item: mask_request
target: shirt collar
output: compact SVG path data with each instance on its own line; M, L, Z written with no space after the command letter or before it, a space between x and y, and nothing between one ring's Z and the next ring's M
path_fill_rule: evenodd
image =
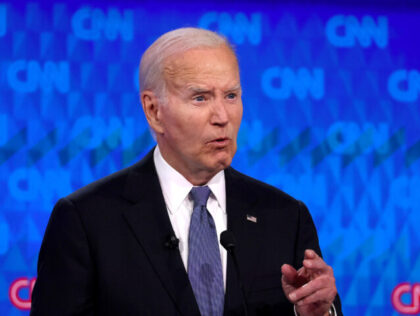
M218 203L220 208L222 209L223 213L226 213L226 194L225 181L224 170L223 170L219 172L207 183L214 197Z
M153 156L156 169L163 194L168 209L171 214L175 212L188 195L193 185L181 174L166 162L161 154L158 146L156 146ZM221 209L226 213L226 196L224 170L222 170L215 175L207 184L212 192L212 196L216 199Z

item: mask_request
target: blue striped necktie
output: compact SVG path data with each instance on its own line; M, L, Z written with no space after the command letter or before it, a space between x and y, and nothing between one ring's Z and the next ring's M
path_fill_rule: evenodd
M210 194L210 190L208 186L193 187L190 193L190 196L194 202L193 212L191 218L189 233L188 274L192 288L202 316L223 316L224 294L223 276L221 260L216 229L214 221L211 215L206 208L207 201Z

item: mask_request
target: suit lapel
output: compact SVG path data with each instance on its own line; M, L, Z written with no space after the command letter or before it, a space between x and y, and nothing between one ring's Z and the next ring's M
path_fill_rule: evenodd
M226 184L228 230L232 231L236 240L236 244L235 251L246 293L248 291L258 265L259 251L262 239L263 223L264 218L258 216L255 209L256 205L255 193L251 192L249 188L244 182L242 176L231 168L225 170ZM227 281L225 301L225 311L236 309L242 305L242 299L238 282L232 260L229 255L227 267Z
M138 165L134 166L128 177L124 191L124 197L134 203L129 208L125 209L123 214L132 232L143 249L160 280L182 315L199 315L199 311L194 296L191 286L180 255L178 249L170 249L165 245L165 241L174 234L167 212L159 182L154 165L152 152L150 152Z
M122 212L130 229L141 247L146 254L158 277L174 302L181 315L199 315L199 310L186 272L178 249L168 249L164 244L168 237L174 234L167 212L159 182L153 161L153 150L143 160L133 167L128 176L124 190L123 197L133 204ZM256 201L255 196L244 183L242 176L229 167L225 172L226 186L228 230L232 231L236 239L236 245L235 250L246 292L248 290L258 266L258 258L259 246L262 240L263 218L258 216L255 209ZM228 256L227 269L227 280L225 300L225 312L240 307L242 303L241 295L232 260ZM256 217L256 223L252 218Z

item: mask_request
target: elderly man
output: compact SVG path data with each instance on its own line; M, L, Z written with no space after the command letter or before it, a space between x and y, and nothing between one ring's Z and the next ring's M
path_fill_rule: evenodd
M236 150L236 141L242 115L241 87L238 64L235 54L226 39L210 31L192 28L183 28L166 33L156 40L143 55L140 66L141 100L146 117L158 144L143 160L132 166L91 184L60 200L54 208L44 238L39 256L38 277L33 293L31 315L292 315L311 316L341 314L332 268L321 259L316 231L310 215L305 205L277 189L242 174L229 167ZM227 229L236 239L233 252L237 259L237 265L218 242L220 234Z

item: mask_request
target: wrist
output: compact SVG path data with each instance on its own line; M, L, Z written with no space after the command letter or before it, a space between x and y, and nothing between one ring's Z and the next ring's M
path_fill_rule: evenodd
M337 316L336 310L334 304L332 304L329 309L325 314L324 316ZM295 316L300 316L297 312L296 310L296 306L294 303L294 312Z

